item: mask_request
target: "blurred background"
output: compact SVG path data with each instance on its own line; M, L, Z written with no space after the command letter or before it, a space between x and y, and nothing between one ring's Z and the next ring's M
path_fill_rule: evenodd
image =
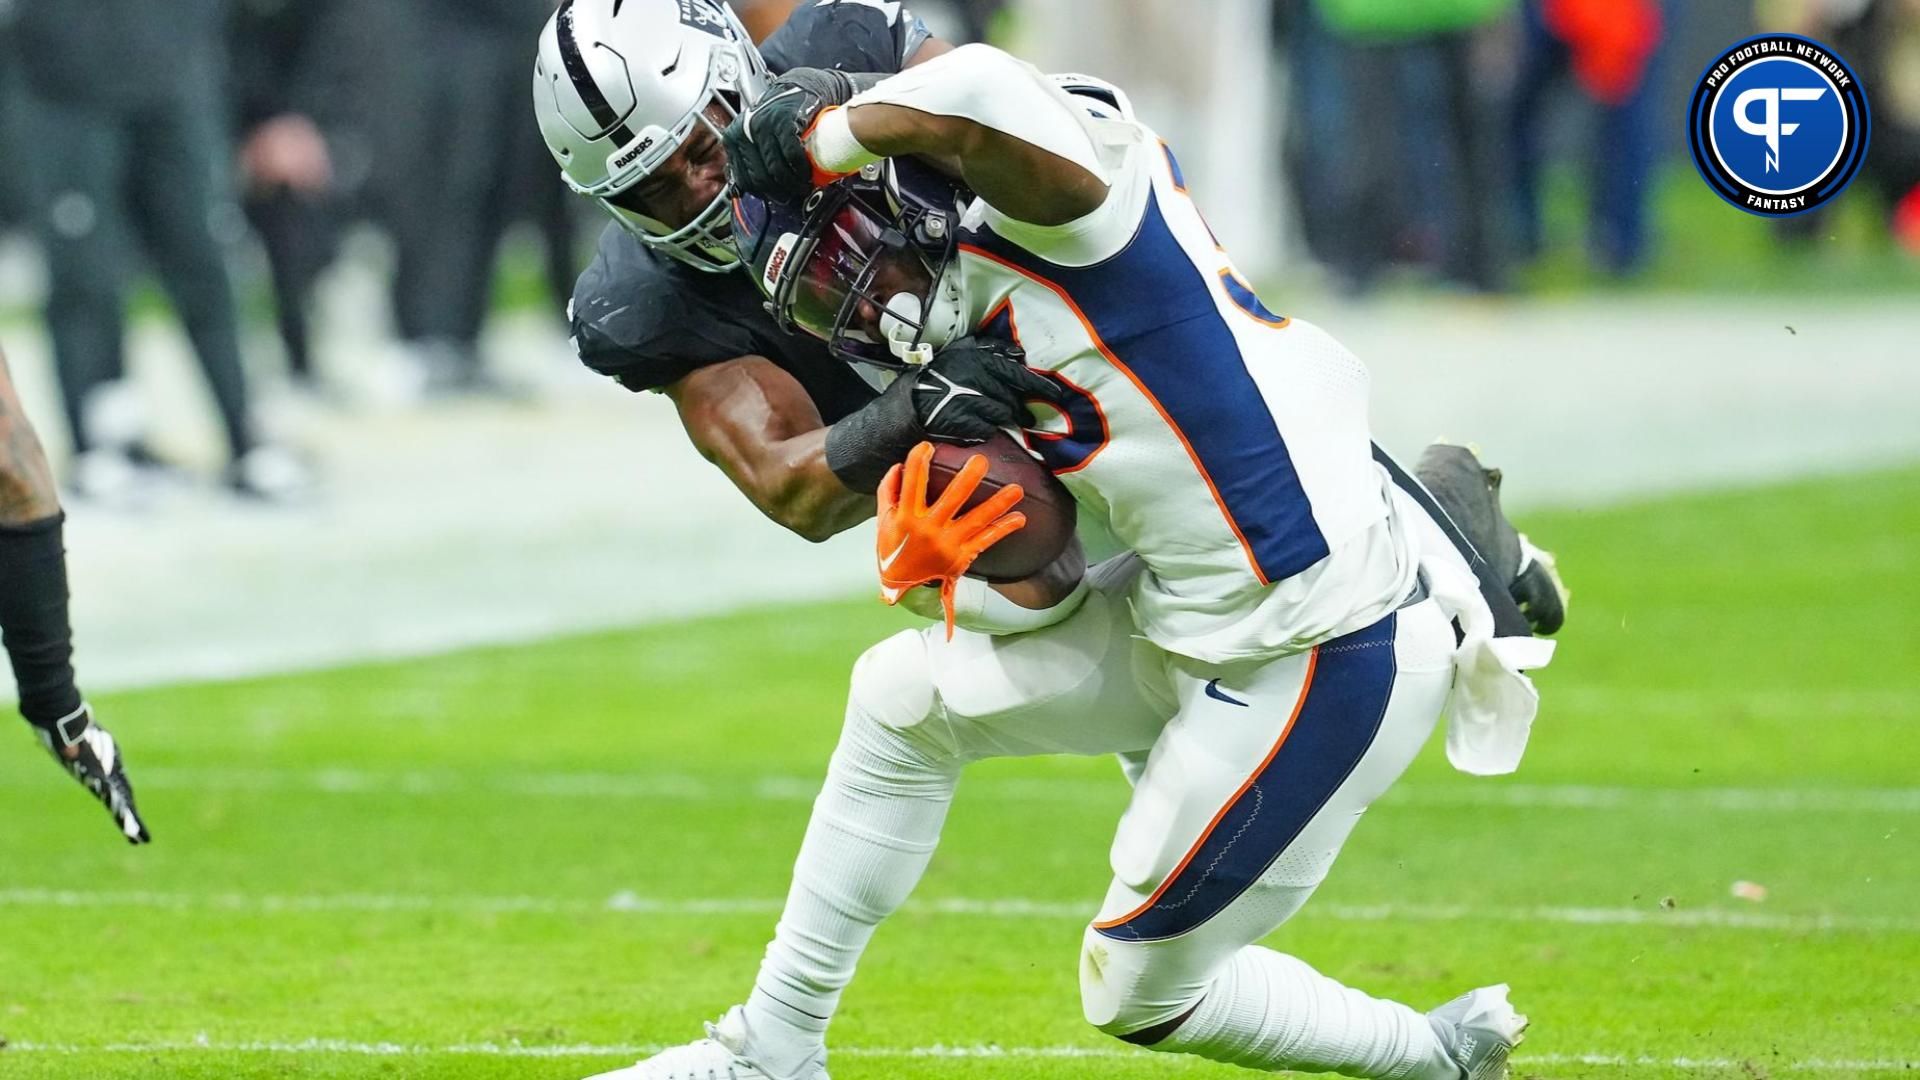
M533 46L552 0L96 0L83 20L60 0L0 0L0 340L62 477L70 512L81 676L91 686L179 680L439 649L869 588L864 533L813 548L767 524L689 448L665 399L627 394L574 361L561 313L603 218L560 185L526 101ZM1116 80L1177 150L1215 227L1273 308L1329 326L1373 366L1380 438L1405 455L1437 435L1478 442L1508 473L1512 501L1576 507L1646 492L1851 468L1919 455L1920 0L1209 0L925 0L907 5L951 41L991 40L1052 71L1079 70ZM1859 182L1830 208L1777 223L1722 204L1697 177L1684 149L1684 103L1709 57L1758 29L1803 31L1831 44L1863 77L1873 108L1872 148ZM791 0L738 0L756 35L779 26Z

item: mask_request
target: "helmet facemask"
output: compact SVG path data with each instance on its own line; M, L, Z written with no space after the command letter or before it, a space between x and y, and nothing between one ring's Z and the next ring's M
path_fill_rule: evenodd
M784 329L802 331L827 342L830 350L848 360L894 370L931 361L934 352L966 332L964 295L951 268L957 240L951 219L936 210L909 202L895 210L872 181L863 176L839 182L810 195L796 230L761 237L752 259L771 312ZM763 220L746 222L749 233L781 227Z
M635 188L683 146L697 125L705 127L717 141L725 127L740 111L733 93L717 90L710 92L706 106L683 121L663 145L666 151L635 176L623 177L618 191L594 196L625 230L636 237L642 244L702 272L723 273L738 269L743 264L731 232L730 194L725 185L691 221L676 229L640 211L617 202L622 192Z

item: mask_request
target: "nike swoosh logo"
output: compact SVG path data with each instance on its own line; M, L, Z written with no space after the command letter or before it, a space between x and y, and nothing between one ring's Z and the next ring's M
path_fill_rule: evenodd
M1243 707L1249 707L1248 703L1229 696L1218 688L1220 680L1216 678L1208 682L1205 687L1205 692L1208 697L1233 705Z
M909 541L903 539L900 544L891 554L880 559L879 567L882 572L888 570L904 551Z
M929 375L945 384L944 388L923 383L914 388L914 393L943 393L941 400L922 419L922 427L930 426L945 407L957 398L965 396L986 396L981 392L956 383L937 372L928 371Z

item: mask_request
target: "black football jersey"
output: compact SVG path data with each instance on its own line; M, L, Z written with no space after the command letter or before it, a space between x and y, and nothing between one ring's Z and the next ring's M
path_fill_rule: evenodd
M575 347L584 364L635 392L662 388L699 368L751 354L767 357L799 380L830 423L870 401L873 389L815 338L782 333L764 309L759 291L744 273L714 274L698 272L647 248L616 224L610 224L601 236L595 258L576 284L569 315ZM810 0L760 46L769 67L777 74L798 66L895 74L930 36L924 22L894 0Z

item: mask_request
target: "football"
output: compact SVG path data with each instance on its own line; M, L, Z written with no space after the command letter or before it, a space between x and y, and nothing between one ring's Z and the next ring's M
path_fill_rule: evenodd
M1074 535L1078 509L1072 496L1047 468L1011 437L1002 432L979 445L937 444L929 471L928 502L937 498L973 455L984 454L989 462L988 471L963 507L971 510L1006 485L1018 483L1025 494L1013 509L1026 515L1026 525L994 545L976 560L969 575L1000 584L1020 580L1043 570L1065 550Z

